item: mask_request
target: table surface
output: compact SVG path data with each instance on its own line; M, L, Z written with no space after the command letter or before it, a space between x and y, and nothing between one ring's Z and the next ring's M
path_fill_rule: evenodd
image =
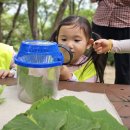
M105 93L111 102L114 106L122 120L125 126L130 130L130 85L121 85L109 84L93 83L88 83L74 82L60 81L59 85L59 89L66 89L76 91L86 91L98 93ZM16 84L16 79L8 78L4 79L0 79L0 84L12 85Z

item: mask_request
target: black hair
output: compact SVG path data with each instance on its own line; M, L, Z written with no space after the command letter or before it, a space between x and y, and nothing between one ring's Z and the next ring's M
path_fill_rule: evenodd
M99 78L100 83L104 83L104 72L106 64L106 54L97 54L93 48L94 47L90 47L90 48L86 54L87 57L88 55L88 61L93 61L97 74L97 78L98 76ZM94 40L95 41L99 39L101 39L100 35L96 34L98 33L92 32L92 37Z
M59 32L61 27L66 25L69 26L67 25L72 25L80 27L84 32L84 33L87 37L88 38L93 38L95 40L100 39L100 36L97 34L93 32L92 34L92 31L91 26L88 20L85 18L81 16L77 16L74 15L70 16L69 16L61 21L58 27L53 33L50 38L50 41L58 42L57 37L58 39ZM103 83L105 81L103 80L105 65L106 65L105 54L98 54L94 51L93 47L89 47L91 48L89 50L85 52L85 54L88 58L87 60L82 62L78 65L81 65L85 63L87 61L88 61L85 67L84 66L84 71L82 72L80 76L82 76L82 75L87 68L90 64L88 64L92 61L94 64L96 70L97 76L98 79L99 77L99 81Z

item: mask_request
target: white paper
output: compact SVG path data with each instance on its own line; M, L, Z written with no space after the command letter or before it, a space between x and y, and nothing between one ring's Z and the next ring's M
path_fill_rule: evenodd
M59 90L57 94L56 99L58 99L64 96L75 96L80 99L93 111L97 111L106 109L110 114L114 117L122 124L122 122L119 116L114 107L110 102L105 94L101 94L88 92L87 91L77 92L66 90ZM18 99L17 87L15 86L8 86L10 87L6 87L2 95L0 96L3 98L5 98L5 102L4 103L0 105L0 130L1 130L4 125L18 114L23 113L31 107L31 104L28 104L24 103Z

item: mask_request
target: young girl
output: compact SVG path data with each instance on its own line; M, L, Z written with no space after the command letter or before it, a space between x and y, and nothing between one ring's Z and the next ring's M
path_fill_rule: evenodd
M13 77L15 73L13 72L15 72L14 67L15 69L15 65L13 61L13 57L15 53L15 52L12 46L7 45L3 43L0 43L0 78L11 77Z
M60 80L65 80L83 82L103 82L103 77L105 65L106 60L105 62L104 58L105 56L104 54L100 55L97 55L93 48L91 46L94 41L92 38L92 32L90 24L86 18L79 16L70 16L61 21L57 29L52 35L50 39L52 41L59 42L57 43L63 44L69 47L71 50L73 54L73 58L70 64L66 66L61 66ZM95 35L93 35L97 37L94 38L97 38L98 37ZM87 52L86 50L88 49L89 51Z

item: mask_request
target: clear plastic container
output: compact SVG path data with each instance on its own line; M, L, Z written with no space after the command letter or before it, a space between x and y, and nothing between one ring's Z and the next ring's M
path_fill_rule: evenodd
M22 42L19 50L17 55L16 55L14 59L16 64L17 64L17 76L18 96L21 101L28 103L32 103L40 99L48 97L52 97L56 96L57 88L59 80L59 77L60 67L63 63L63 59L64 59L62 54L59 50L57 43L53 42L44 41L34 40L28 40L30 41L26 41Z
M42 98L51 97L55 97L57 93L57 88L59 80L59 71L60 67L44 68L30 68L19 66L17 67L18 79L18 96L21 101L28 103L32 103Z

